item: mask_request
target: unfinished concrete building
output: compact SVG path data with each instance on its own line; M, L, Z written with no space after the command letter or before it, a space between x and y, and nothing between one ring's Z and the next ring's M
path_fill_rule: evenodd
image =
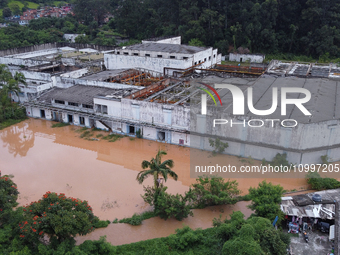
M294 105L287 105L287 114L282 117L280 104L273 113L263 117L254 115L245 104L245 116L233 115L233 98L229 89L216 89L222 100L223 106L215 107L212 100L208 101L207 115L200 115L201 99L199 94L191 98L191 146L206 150L212 150L209 144L209 138L216 137L229 143L228 154L259 159L265 159L270 162L277 153L286 154L288 161L297 164L304 163L308 164L321 162L320 156L327 155L330 160L335 161L340 160L340 68L333 65L321 65L290 63L283 63L279 61L273 61L264 74L257 78L222 78L214 76L208 76L196 80L196 87L202 86L199 82L203 82L210 85L219 84L232 84L241 89L247 99L247 88L253 88L253 104L255 109L266 110L272 107L272 89L277 87L280 93L281 87L293 87L304 88L310 91L311 95L309 102L304 104L312 116L306 116ZM293 119L299 124L295 127L284 127L280 122L286 119ZM221 119L228 120L228 124L212 126L213 119ZM299 98L301 94L293 94L292 98ZM231 126L229 122L238 123ZM251 127L259 125L265 123L260 127ZM277 121L265 121L272 119Z
M286 153L290 163L320 163L320 155L326 155L333 161L340 160L340 96L339 87L340 69L334 65L320 65L288 62L272 61L265 72L264 68L253 66L245 67L218 65L218 53L211 48L203 48L180 45L180 39L165 38L156 41L148 40L143 44L118 49L74 44L53 44L15 49L0 52L0 62L8 64L12 72L20 71L26 76L29 85L20 96L20 101L25 103L28 116L61 121L88 127L96 127L134 136L139 129L145 138L207 150L212 150L209 144L209 138L216 137L229 143L226 153L239 156L270 160L278 153ZM200 114L202 87L200 81L213 87L217 83L233 84L245 92L251 86L254 90L253 100L255 109L268 109L271 105L271 91L273 87L281 88L286 86L306 88L311 92L312 98L306 106L312 113L311 117L303 116L297 108L288 108L289 115L286 119L296 119L300 125L293 128L284 128L279 122L272 126L268 123L260 129L239 125L233 127L219 126L213 129L204 123L217 117L242 122L257 118L248 111L243 118L232 115L232 99L230 91L226 89L218 89L224 107L217 111L212 105L214 100L208 100L208 111L205 117ZM122 57L122 65L111 66L110 56L118 61ZM279 108L268 118L280 119ZM164 63L164 61L176 61L176 67ZM126 59L130 59L134 65L127 64ZM151 61L152 66L147 66L145 61Z
M105 66L109 69L126 68L138 68L142 67L149 70L161 73L164 73L164 68L185 69L194 66L205 69L221 63L221 54L218 54L217 49L202 47L183 45L181 43L180 37L172 39L146 40L139 44L118 48L113 51L109 52L104 55Z

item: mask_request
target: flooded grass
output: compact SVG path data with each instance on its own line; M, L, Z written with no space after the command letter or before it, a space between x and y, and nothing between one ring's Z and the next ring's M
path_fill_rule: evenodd
M113 222L114 223L126 223L134 226L139 225L141 225L143 220L149 219L157 216L156 215L153 211L148 211L140 214L135 213L132 217L128 218L124 218L124 219L118 221L116 218Z
M51 126L52 128L63 127L71 125L69 123L60 122L58 123L54 124Z
M81 134L80 137L81 138L89 138L93 136L94 134L94 133L88 130L87 130Z
M107 140L110 142L114 142L124 137L124 136L117 134L109 134L111 135L103 136L102 139Z
M85 127L81 127L83 128L77 129L74 131L80 133L87 130L89 128Z
M27 119L28 118L23 118L25 119L20 119L16 120L12 119L6 120L0 123L0 130L1 130L12 125L17 124Z

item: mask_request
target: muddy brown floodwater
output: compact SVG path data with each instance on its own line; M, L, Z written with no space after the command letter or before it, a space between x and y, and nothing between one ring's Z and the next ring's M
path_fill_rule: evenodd
M140 213L151 209L140 196L143 192L143 186L138 184L136 180L137 173L141 170L140 164L144 160L150 160L157 152L159 148L167 151L168 155L164 159L173 159L175 163L174 170L180 178L177 182L170 179L166 182L170 193L184 193L196 179L190 178L189 168L190 160L188 148L141 139L132 139L125 137L115 142L109 142L105 140L93 141L80 138L79 127L69 126L58 128L51 128L53 122L35 119L30 119L0 131L0 169L3 174L12 174L20 192L18 203L24 205L39 199L48 191L60 193L88 201L94 212L100 219L112 221L116 218L130 217L135 213ZM135 242L151 238L167 236L173 233L184 224L188 225L193 228L206 228L211 227L213 218L224 212L223 215L229 215L232 211L240 210L248 217L251 212L246 208L247 202L240 202L233 206L212 207L200 210L194 210L194 216L179 222L175 220L169 220L165 221L158 218L154 218L144 221L141 226L131 226L127 224L110 224L108 228L96 230L92 233L84 237L78 237L78 243L88 239L96 239L105 234L108 241L115 245ZM306 188L306 183L304 179L278 179L267 179L274 184L281 184L286 190ZM249 187L255 187L264 179L258 178L249 178L245 179L237 179L241 191L246 194ZM238 157L226 156L232 165L244 165ZM148 178L143 185L152 185L152 179Z

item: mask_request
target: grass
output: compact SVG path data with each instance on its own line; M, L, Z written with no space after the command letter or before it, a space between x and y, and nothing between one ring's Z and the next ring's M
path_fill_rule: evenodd
M92 132L88 130L87 130L81 134L80 137L81 138L88 138L92 136L93 136L93 132Z
M97 134L96 137L99 138L103 136L103 134Z
M116 219L112 222L115 223L126 223L132 225L141 225L143 220L150 219L148 218L156 217L155 213L152 211L148 211L140 214L136 214L136 212L132 217L128 218L125 218L118 221L118 219Z
M13 119L5 120L5 121L0 123L0 130L1 130L12 125L19 123L27 119L28 118L24 118L22 119Z
M87 127L82 127L81 129L77 129L76 132L80 133L88 129Z
M114 142L122 138L123 137L122 135L114 134L109 134L111 135L103 136L102 139L107 140L110 142Z
M67 126L71 124L67 123L60 122L60 123L53 124L52 127L52 128L61 127Z

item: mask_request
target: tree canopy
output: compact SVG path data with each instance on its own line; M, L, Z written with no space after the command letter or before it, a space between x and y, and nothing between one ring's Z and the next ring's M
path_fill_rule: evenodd
M19 224L21 233L20 237L31 240L42 237L44 234L48 234L52 238L56 238L60 244L67 239L73 239L77 234L84 235L89 233L94 230L93 225L97 219L93 214L91 206L88 205L87 201L83 201L79 199L67 197L62 193L58 194L53 192L48 192L42 196L43 198L24 207L24 220Z
M258 188L249 188L249 196L252 201L249 208L255 211L255 215L258 216L264 217L272 221L274 220L277 215L280 219L283 217L282 213L280 209L281 198L283 193L283 187L279 185L274 185L269 182L268 184L265 180L258 184Z
M133 38L140 39L148 37L174 35L181 35L183 42L187 43L195 38L204 44L202 45L219 47L224 55L229 49L223 45L233 46L235 50L239 47L249 48L252 53L288 53L318 57L328 52L331 56L340 57L340 19L338 15L340 8L339 0L331 2L327 0L318 1L314 0L304 0L300 1L288 0L262 0L258 1L252 0L231 0L221 1L211 0L207 1L203 0L194 1L188 0L181 1L177 0L120 0L115 12L115 23L118 31Z

